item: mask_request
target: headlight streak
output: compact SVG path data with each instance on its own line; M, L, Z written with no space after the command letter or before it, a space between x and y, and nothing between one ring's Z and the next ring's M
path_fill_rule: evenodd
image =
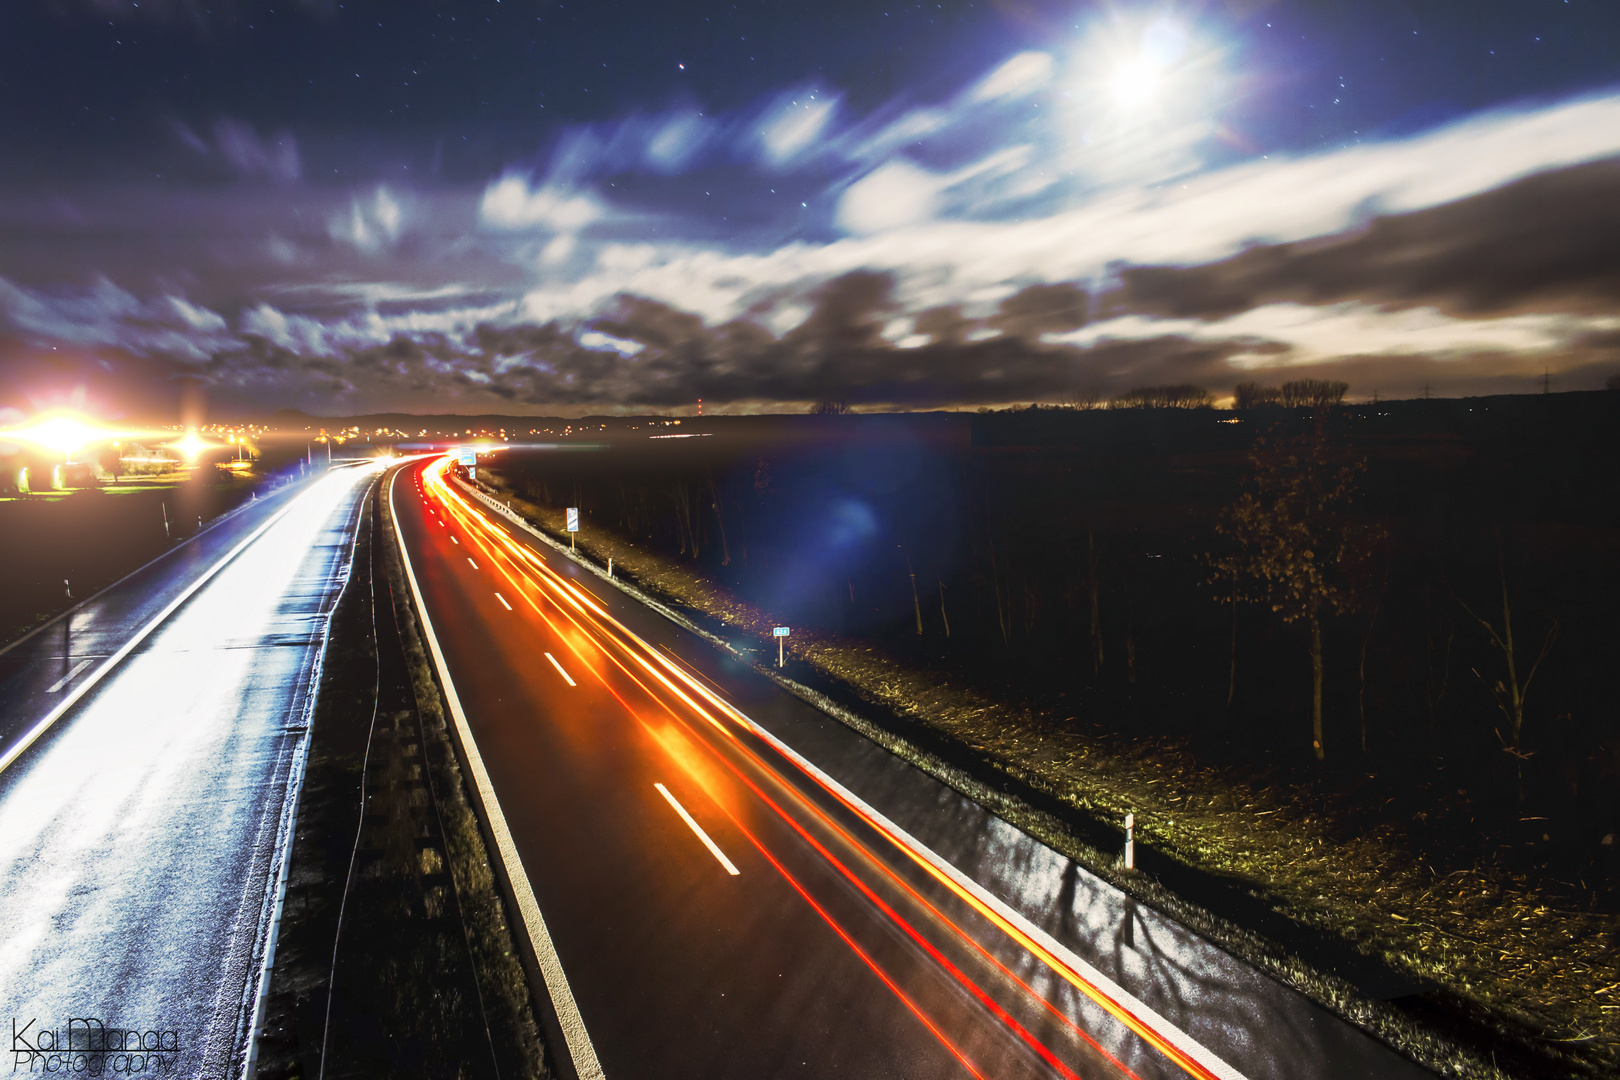
M755 724L634 634L523 545L515 543L441 479L442 468L428 467L429 486L478 545L493 557L503 553L487 541L493 540L511 553L507 558L529 583L589 639L591 632L569 609L593 624L604 642L610 642L696 715L706 720L766 776L776 772L693 697L668 677L672 675L707 703L748 732L758 735ZM888 840L921 869L1022 948L1190 1075L1203 1080L1216 1080L1216 1075L1176 1046L948 876L814 774L799 766L801 772L853 815ZM1079 1080L1052 1052L1006 1011L787 812L723 755L715 755L732 774L975 998L1059 1073ZM1127 1076L1137 1076L1059 1009L1027 984L826 813L790 784L784 784L796 804L862 856L862 861L880 873L938 922ZM766 849L686 762L676 761L751 842L908 1007L975 1076L982 1075ZM608 650L601 654L683 727L689 721ZM501 571L548 626L580 657L572 635L559 626L502 566ZM656 740L656 733L635 708L607 682L604 672L585 662L610 695Z

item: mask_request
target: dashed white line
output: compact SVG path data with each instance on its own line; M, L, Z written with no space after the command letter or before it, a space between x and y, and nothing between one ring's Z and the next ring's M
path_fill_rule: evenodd
M452 534L450 538L453 542L459 546L459 540Z
M82 671L93 662L89 658L82 660L60 679L48 688L47 693L55 693L60 691Z
M577 685L574 679L565 671L561 665L551 653L548 652L544 654L558 672L567 682L572 687Z
M656 788L727 871L731 876L738 876L740 872L708 835L675 798L662 783L655 783Z
M467 560L474 570L478 570L478 567L475 561L469 556Z
M513 610L512 605L509 604L499 592L495 592L494 594L497 600L509 611Z

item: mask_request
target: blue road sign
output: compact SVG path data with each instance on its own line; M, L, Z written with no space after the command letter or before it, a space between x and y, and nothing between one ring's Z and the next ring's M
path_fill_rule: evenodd
M566 531L575 532L579 531L579 508L569 507L566 511Z
M477 460L477 452L475 448L467 447L458 448L458 456L457 460L459 465L471 467L476 466Z
M780 637L784 637L789 636L789 628L784 626L782 627L775 627L773 630L773 636Z

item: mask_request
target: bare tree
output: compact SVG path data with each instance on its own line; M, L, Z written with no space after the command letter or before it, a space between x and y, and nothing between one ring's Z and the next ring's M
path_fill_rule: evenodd
M1279 387L1269 387L1250 382L1238 384L1234 389L1234 408L1240 410L1269 407L1308 408L1318 409L1340 405L1350 386L1346 382L1308 379L1288 382Z
M1511 742L1504 741L1504 749L1520 761L1519 800L1523 802L1522 762L1526 756L1521 748L1525 702L1532 682L1542 662L1552 649L1559 631L1559 620L1553 619L1534 660L1521 680L1519 659L1516 649L1513 616L1514 598L1507 584L1501 533L1497 530L1497 544L1500 598L1502 615L1500 626L1478 614L1458 596L1457 601L1464 611L1484 628L1492 644L1502 654L1507 678L1486 684L1511 728Z
M1111 409L1136 408L1207 408L1212 406L1211 394L1205 388L1189 384L1133 388L1113 398L1107 406Z
M1252 472L1238 501L1224 512L1216 530L1233 541L1233 550L1206 558L1216 573L1211 582L1229 586L1225 602L1247 601L1266 605L1287 623L1304 623L1308 631L1312 681L1311 717L1314 754L1319 762L1325 758L1323 730L1323 626L1327 617L1360 608L1365 590L1351 572L1382 534L1377 528L1353 528L1342 512L1356 494L1356 480L1365 465L1340 451L1329 438L1325 418L1319 415L1308 431L1291 436L1275 430L1258 439L1250 455Z
M809 412L814 415L844 415L851 412L851 406L847 401L839 400L825 400L816 403L810 408Z

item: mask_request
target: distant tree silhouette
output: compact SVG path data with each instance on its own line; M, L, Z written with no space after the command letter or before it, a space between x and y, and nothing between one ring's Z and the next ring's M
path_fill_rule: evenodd
M1109 401L1109 408L1117 409L1132 408L1209 408L1212 403L1211 394L1204 388L1189 384L1133 388Z
M1330 438L1326 417L1319 415L1305 433L1287 434L1276 428L1259 438L1250 454L1251 471L1239 500L1223 512L1216 531L1231 541L1230 547L1205 558L1213 572L1209 581L1221 603L1262 603L1288 623L1304 623L1308 631L1312 677L1311 716L1314 754L1319 762L1325 758L1322 709L1324 670L1322 632L1325 618L1358 610L1364 602L1366 589L1353 572L1380 537L1378 530L1354 528L1342 512L1357 494L1356 481L1366 462L1350 458Z
M851 407L847 401L837 400L824 400L813 405L809 411L814 415L842 415L850 413Z
M1281 402L1280 391L1274 387L1262 386L1253 382L1238 383L1234 388L1234 409L1243 410L1279 406Z
M1320 409L1341 404L1349 388L1348 382L1308 379L1287 382L1278 387L1263 386L1252 382L1241 383L1234 387L1234 408L1241 410L1269 407L1305 408Z
M1607 390L1620 391L1620 372L1609 376L1606 381L1605 386Z

